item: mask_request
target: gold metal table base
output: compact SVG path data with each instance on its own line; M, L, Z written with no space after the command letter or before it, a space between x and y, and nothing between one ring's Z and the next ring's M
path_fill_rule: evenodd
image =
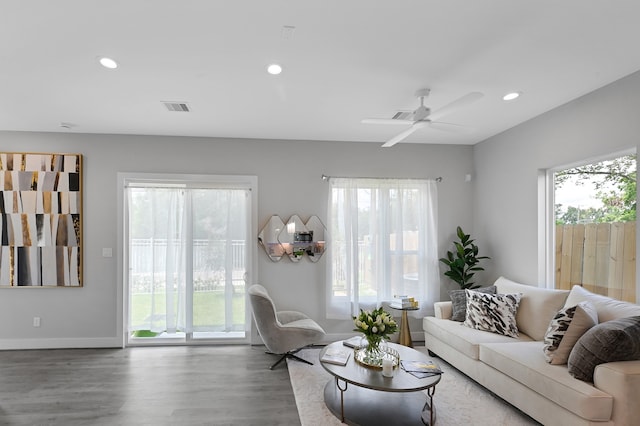
M398 343L405 346L409 347L413 347L410 330L408 318L408 311L417 310L419 309L417 307L409 308L405 308L395 307L392 305L389 306L393 309L402 311L400 327L399 334L399 339Z
M399 344L409 347L413 347L410 330L409 326L407 310L402 310L401 323L400 327L399 340Z

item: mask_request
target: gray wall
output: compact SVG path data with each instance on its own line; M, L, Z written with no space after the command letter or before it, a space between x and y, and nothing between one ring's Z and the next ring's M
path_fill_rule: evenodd
M305 221L311 215L317 215L326 223L326 200L329 187L320 175L444 178L439 185L439 253L450 248L456 225L472 228L472 184L464 182L464 177L473 167L472 146L457 146L400 144L390 149L381 149L379 144L253 140L228 140L203 138L11 132L0 132L0 150L7 152L70 152L83 154L84 194L84 288L0 289L0 349L19 348L118 346L122 341L121 317L122 307L117 293L122 281L117 274L117 258L120 254L117 232L117 172L163 172L198 174L227 174L256 175L258 179L258 231L274 213L287 220L290 215L297 214ZM260 248L258 252L258 281L269 289L281 309L300 309L313 317L331 334L349 333L353 327L350 322L327 321L324 314L325 262L312 263L304 259L296 264L286 259L274 264ZM114 249L114 258L102 258L102 247ZM444 299L452 284L443 278L441 290ZM421 324L417 319L410 324L415 335L420 336ZM34 328L32 324L34 316L42 317L41 328Z
M118 346L122 343L121 302L117 296L121 280L115 271L118 254L116 176L118 172L159 172L257 175L259 188L257 229L261 228L272 214L278 214L285 220L294 213L306 220L312 214L326 221L326 199L328 187L320 175L443 178L439 186L439 254L450 248L456 224L475 236L483 254L491 256L480 282L489 283L501 275L529 284L541 283L538 273L538 171L639 146L640 73L636 73L472 147L458 146L400 144L390 149L381 149L378 144L356 143L216 139L171 137L46 133L0 132L0 149L5 152L78 152L84 155L84 287L79 289L0 289L0 348ZM282 309L299 309L305 311L335 336L351 332L351 323L325 320L324 309L325 262L312 263L305 259L295 264L286 259L274 264L259 250L258 280L269 289ZM441 285L441 299L447 299L446 291L456 286L443 277ZM114 248L114 258L102 258L103 247ZM421 330L420 321L410 323L415 337ZM42 318L41 328L31 327L34 315ZM474 175L471 183L463 182L466 173Z
M486 276L489 282L502 275L523 283L544 285L544 277L538 273L539 234L544 231L538 227L538 187L537 178L539 170L561 166L635 148L640 144L640 72L631 75L474 146L474 231L479 243L493 259L487 263ZM520 102L527 102L525 95Z

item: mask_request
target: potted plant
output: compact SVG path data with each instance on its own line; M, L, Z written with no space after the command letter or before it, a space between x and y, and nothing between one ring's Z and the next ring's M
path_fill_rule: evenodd
M465 234L461 227L457 226L457 236L460 241L454 241L455 252L447 251L447 257L438 260L450 268L444 274L460 285L461 289L472 289L480 287L473 282L472 279L476 271L481 271L485 269L478 265L482 259L491 259L487 256L478 256L479 249L474 243L469 234Z

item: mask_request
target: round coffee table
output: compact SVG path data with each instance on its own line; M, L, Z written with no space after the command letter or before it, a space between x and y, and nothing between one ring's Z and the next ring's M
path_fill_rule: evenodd
M345 366L321 362L325 370L334 376L324 388L324 401L330 411L344 423L355 425L371 426L380 425L388 426L433 425L435 418L435 409L433 402L436 384L440 381L440 375L420 379L406 372L399 366L394 371L394 377L389 378L382 375L381 370L363 365L355 361L353 353ZM425 354L405 346L389 343L390 347L400 352L400 360L423 361L431 360ZM331 348L341 347L346 348L340 340L323 348L319 355L321 359L325 352ZM422 391L427 390L426 395Z

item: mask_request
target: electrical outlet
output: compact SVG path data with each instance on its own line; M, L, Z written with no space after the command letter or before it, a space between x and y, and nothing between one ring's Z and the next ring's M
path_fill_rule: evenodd
M41 323L41 318L39 317L34 317L33 320L33 327L40 327Z

